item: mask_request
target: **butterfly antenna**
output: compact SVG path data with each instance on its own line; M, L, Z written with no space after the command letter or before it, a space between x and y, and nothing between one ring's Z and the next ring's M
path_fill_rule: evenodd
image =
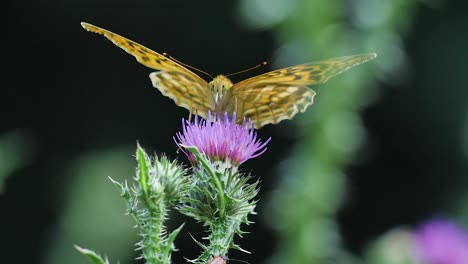
M163 55L176 62L188 68L195 70L204 74L208 76L212 79L214 79L214 77L208 73L197 68L184 63L176 59L168 54L169 53L164 52Z
M264 61L259 64L253 67L243 70L227 75L225 76L227 77L235 75L246 72L256 69L263 66L267 65L267 63L268 62Z

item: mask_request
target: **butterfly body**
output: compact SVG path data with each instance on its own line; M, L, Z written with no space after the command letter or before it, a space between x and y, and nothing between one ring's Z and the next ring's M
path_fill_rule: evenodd
M105 29L86 23L80 23L86 30L103 35L131 55L135 57L138 62L157 71L150 74L150 78L154 87L158 89L162 94L172 99L177 105L185 108L193 113L206 118L209 111L221 114L236 112L237 116L237 122L242 122L243 118L250 118L257 129L267 124L275 124L287 119L292 119L298 112L303 112L312 104L316 93L306 86L324 83L329 79L355 66L377 57L375 53L355 55L336 58L292 66L255 76L236 83L231 82L226 76L218 75L209 83L199 76L191 71L181 63L164 55L158 53L133 41Z
M217 75L213 80L209 82L208 87L210 92L210 96L212 99L212 106L209 110L216 113L222 113L227 112L229 113L236 112L235 99L233 101L233 96L231 92L231 87L232 89L233 84L230 79L222 75Z

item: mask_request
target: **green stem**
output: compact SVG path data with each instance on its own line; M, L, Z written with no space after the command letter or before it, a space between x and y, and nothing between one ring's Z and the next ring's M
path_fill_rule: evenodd
M228 220L225 218L220 218L211 224L210 229L211 232L210 237L210 247L209 251L212 256L226 256L230 247L232 245L237 223L232 220Z
M217 173L215 173L215 177L213 177L215 181L215 183L217 190L217 195L219 203L219 205L218 207L220 211L220 215L219 215L221 219L224 218L226 204L225 199L225 190L222 185L221 180L220 182L219 176L223 174Z
M164 240L162 239L165 232L163 222L167 213L167 208L165 203L161 201L153 208L148 211L148 217L144 224L143 235L142 248L143 256L147 264L170 264L170 254L163 254L163 251L165 251L165 247Z

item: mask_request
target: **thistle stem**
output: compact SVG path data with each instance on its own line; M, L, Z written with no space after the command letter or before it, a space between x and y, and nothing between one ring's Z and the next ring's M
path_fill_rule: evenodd
M170 258L162 254L162 249L164 242L161 236L163 234L165 234L165 230L163 223L168 211L165 203L162 201L159 203L148 211L147 210L148 216L143 226L143 239L141 242L143 256L147 264L170 264Z
M230 220L225 219L227 218L220 218L212 223L210 227L211 234L209 238L210 242L210 254L213 256L223 256L227 255L229 249L233 243L233 240L236 228L236 221Z
M225 214L225 209L226 205L225 198L225 191L219 177L220 176L223 174L219 173L215 173L214 177L215 183L217 190L217 194L219 205L218 207L220 211L219 216L222 220L224 218Z

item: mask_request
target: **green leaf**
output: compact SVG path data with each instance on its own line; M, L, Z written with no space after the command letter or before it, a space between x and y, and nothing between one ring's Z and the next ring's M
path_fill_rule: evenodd
M167 244L169 245L173 245L173 243L175 239L181 230L183 228L184 224L181 224L178 228L172 231L169 235L167 239Z
M208 252L209 249L204 244L200 242L196 239L190 234L191 237L195 243L203 249L205 253Z
M138 143L137 147L136 158L139 164L138 169L138 179L144 195L146 200L149 198L148 191L149 165L149 160L148 156Z
M182 147L186 149L192 153L194 155L198 162L202 163L201 164L210 175L212 177L216 177L215 169L211 164L207 158L203 154L199 152L198 148L194 146L190 146L180 145Z
M130 197L130 193L126 183L126 181L124 185L116 181L109 176L108 177L110 180L114 185L119 190L121 197L126 198L124 199L128 201Z
M76 245L75 246L75 247L79 252L88 257L88 258L92 263L97 264L109 264L109 262L107 258L104 259L99 255L93 251L91 250L82 248Z
M244 249L239 246L239 245L232 243L231 248L245 253L250 254L251 254L251 252Z

